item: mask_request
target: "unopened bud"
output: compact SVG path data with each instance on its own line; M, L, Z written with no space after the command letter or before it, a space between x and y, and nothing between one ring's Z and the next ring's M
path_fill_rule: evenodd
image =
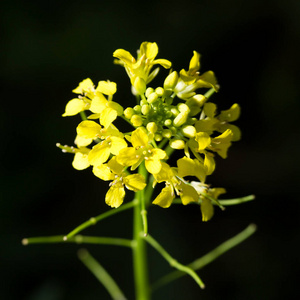
M173 121L174 126L178 127L182 125L186 122L188 115L188 113L180 112L182 113L179 113Z
M141 107L141 111L143 115L147 115L148 114L150 110L150 106L147 104L148 105L144 105Z
M145 79L139 78L141 77L136 77L134 81L134 84L133 85L138 94L141 95L145 93L146 89L146 84L144 80Z
M152 87L148 87L146 90L145 95L147 97L147 99L150 95L151 94L155 91L154 90Z
M134 115L134 111L133 108L129 107L124 110L124 116L128 119L132 119L130 118Z
M196 133L196 130L194 126L188 125L187 126L183 126L182 131L185 136L191 138L195 137Z
M170 139L172 136L172 131L168 129L164 129L162 132L162 136L165 138L166 138Z
M160 97L164 95L164 89L162 87L158 87L155 89L155 93Z
M169 144L171 148L176 149L184 149L185 145L185 142L183 140L179 139L174 139L170 141Z
M138 127L142 125L143 124L143 120L142 120L141 116L137 115L133 115L130 120L132 124L136 127Z
M161 141L163 137L162 136L161 134L156 133L154 137L155 141L159 142L160 141Z
M164 89L169 90L167 89L173 90L175 87L178 81L178 73L175 71L172 72L172 73L167 76L164 82Z
M151 133L155 133L157 130L157 126L155 122L151 122L149 123L148 123L146 127L149 132Z

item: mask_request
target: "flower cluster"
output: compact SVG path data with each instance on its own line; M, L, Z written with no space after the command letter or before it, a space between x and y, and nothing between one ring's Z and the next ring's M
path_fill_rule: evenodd
M133 94L138 98L136 105L124 109L121 105L113 101L117 88L116 83L108 81L100 81L97 86L89 78L82 81L77 88L72 91L78 96L67 103L64 116L72 116L80 113L84 120L77 126L77 135L75 141L76 147L57 145L65 152L74 153L73 167L78 170L82 170L92 166L94 175L105 181L110 181L109 187L105 200L108 205L115 208L121 205L125 196L125 187L135 192L143 189L147 186L146 178L135 170L143 163L146 169L153 179L153 187L158 183L166 184L152 203L166 208L170 206L175 198L179 197L184 205L194 202L200 204L203 222L209 220L213 214L213 204L218 204L218 196L226 191L222 188L211 188L206 182L206 177L215 171L215 154L226 159L228 150L232 142L240 139L240 131L238 127L229 123L238 119L240 112L239 104L234 104L227 110L217 113L217 106L209 101L209 97L219 89L214 73L210 71L200 74L200 54L194 51L187 71L184 69L179 72L170 70L162 85L155 88L148 85L159 72L159 67L153 70L153 65L160 65L167 69L171 69L172 63L165 59L156 59L158 48L156 43L143 42L135 59L127 50L119 49L114 52L115 63L124 67L130 79ZM113 124L118 116L132 125L132 131L124 133ZM176 166L171 166L169 158L175 150L179 150L182 156L177 162ZM203 89L210 89L201 95ZM90 115L86 117L88 110Z

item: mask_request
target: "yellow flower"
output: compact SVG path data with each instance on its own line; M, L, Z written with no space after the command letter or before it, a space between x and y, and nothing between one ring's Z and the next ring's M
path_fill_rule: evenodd
M78 136L87 139L98 139L102 140L98 144L94 146L90 152L89 151L88 159L91 165L99 165L107 161L110 155L110 154L117 155L121 149L127 147L127 144L123 137L123 134L119 132L117 128L111 125L107 128L103 128L97 123L93 121L87 120L82 122L78 125L77 130Z
M130 78L132 85L134 85L136 78L139 77L139 80L143 80L145 84L148 84L157 74L159 70L157 67L151 74L150 72L154 64L158 64L162 66L168 70L171 66L171 62L165 59L155 59L158 53L158 47L156 43L147 42L143 42L139 48L137 61L128 51L121 49L117 49L113 54L114 57L119 58L115 62L125 67L126 72Z
M122 148L117 156L117 161L121 164L125 166L131 166L131 170L135 169L140 165L143 160L145 160L145 166L148 171L152 174L156 174L160 172L162 165L161 160L167 158L167 156L164 150L157 148L155 148L150 144L151 140L148 135L146 130L144 127L140 127L132 132L131 139L131 143L133 147Z
M56 146L63 150L61 151L65 153L70 153L74 154L74 158L72 164L73 167L78 170L83 170L89 167L90 165L88 158L88 155L90 151L91 150L85 147L80 147L76 148L72 146L70 147L66 145L64 145L64 146L59 143L57 143Z
M186 205L192 202L197 202L199 198L197 191L190 185L184 182L184 180L180 179L180 176L177 176L177 173L175 169L170 167L168 164L163 162L161 170L158 174L154 174L155 181L159 183L164 182L166 183L166 187L162 189L159 195L155 199L152 203L160 206L166 208L170 206L172 202L175 197L175 193L180 197L183 204ZM184 174L182 177L186 175ZM191 175L193 174L188 174Z
M115 155L107 164L103 164L96 166L94 166L93 171L94 175L105 181L112 180L110 184L110 188L106 194L105 201L109 206L117 208L122 204L125 196L125 192L124 185L128 189L135 192L144 189L146 185L144 177L140 174L133 174L129 175L123 171L125 166L120 165L117 161Z

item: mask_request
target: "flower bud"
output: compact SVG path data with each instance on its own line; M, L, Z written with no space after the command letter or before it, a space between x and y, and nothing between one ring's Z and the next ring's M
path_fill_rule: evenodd
M184 103L179 103L177 106L179 111L182 113L187 113L185 112L189 113L190 111L189 107Z
M168 129L164 129L162 132L162 136L165 138L170 139L172 136L172 131Z
M134 84L133 85L138 94L141 95L145 93L146 89L146 84L144 80L145 79L139 78L141 77L136 77L134 81Z
M183 126L182 131L185 136L191 138L195 137L196 133L196 131L195 127L190 125L185 125L187 126Z
M178 81L178 73L175 71L172 72L172 73L167 76L164 82L164 89L169 89L173 90L175 87Z
M181 150L179 149L184 149L185 145L185 142L183 140L179 139L174 139L170 141L169 144L171 148Z
M124 111L124 116L128 119L129 119L134 115L134 111L133 108L129 107L127 107Z
M148 103L152 104L152 103L156 102L157 98L158 100L158 95L154 92L155 93L151 93L147 98Z
M142 125L143 123L143 118L142 120L141 116L137 115L133 115L130 120L132 124L136 127L138 127Z
M155 93L160 97L164 95L164 89L162 87L158 87L155 89Z
M145 95L147 99L150 95L151 94L155 91L154 90L152 87L148 87L146 90Z
M157 133L156 133L154 137L155 141L157 141L158 142L162 140L162 135Z
M155 122L151 122L149 123L148 123L146 127L149 132L151 133L155 133L157 130L157 126Z
M144 104L141 108L141 111L143 115L147 115L148 114L150 110L150 107L147 103L145 106Z
M164 125L166 126L170 126L172 124L172 120L171 119L167 119L166 121L165 119Z
M180 113L179 113L173 121L174 126L177 127L181 126L182 125L186 122L188 115L188 113L182 112Z

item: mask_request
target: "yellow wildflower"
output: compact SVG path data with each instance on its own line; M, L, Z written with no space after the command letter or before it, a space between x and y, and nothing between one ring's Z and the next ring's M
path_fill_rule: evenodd
M135 192L144 189L146 185L144 177L140 174L132 174L128 175L128 174L124 172L124 166L120 165L117 161L115 155L107 164L103 164L96 166L94 166L93 171L94 175L105 181L112 180L110 184L110 188L106 194L105 201L109 206L117 208L122 204L125 196L125 192L124 185L128 189Z
M136 60L128 51L121 49L116 50L113 54L114 57L119 58L115 62L125 67L126 71L130 79L133 86L137 77L139 81L143 80L146 85L157 75L159 69L154 70L151 74L150 72L154 64L158 64L162 66L168 70L171 66L171 62L165 59L155 59L158 53L158 47L156 43L147 42L143 42L140 47L140 49L138 52L138 57Z
M162 165L161 160L167 158L167 156L164 150L157 148L155 148L150 144L151 140L147 134L147 130L143 127L140 127L132 132L131 139L131 144L134 146L121 149L117 157L119 163L125 166L131 166L131 170L135 169L140 165L143 160L145 160L145 166L148 171L153 174L156 174L160 172Z

